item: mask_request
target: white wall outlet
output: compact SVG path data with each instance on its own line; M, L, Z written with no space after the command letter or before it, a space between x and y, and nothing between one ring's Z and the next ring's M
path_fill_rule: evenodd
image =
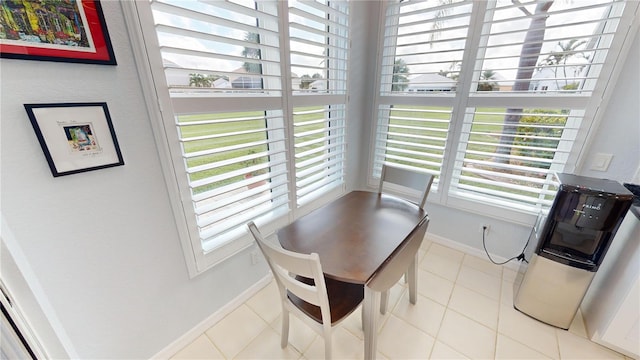
M594 155L594 156L591 163L590 169L596 171L607 171L613 156L612 154L598 153Z
M485 237L487 235L488 235L490 229L490 225L488 224L481 224L479 228L479 232L482 233L484 232Z
M253 250L250 255L251 255L251 263L252 265L256 265L259 261L260 257L259 251L257 250Z

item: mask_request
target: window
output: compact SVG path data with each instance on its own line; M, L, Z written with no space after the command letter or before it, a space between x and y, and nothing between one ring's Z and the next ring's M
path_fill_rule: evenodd
M322 195L329 189L341 186L344 182L346 109L348 44L348 7L346 3L331 2L326 6L316 2L289 1L289 39L293 97L289 100L292 104L296 193L297 206L301 206Z
M491 213L516 221L527 221L529 216L549 206L555 192L553 172L572 171L601 102L602 96L638 5L634 2L603 0L572 2L550 1L458 1L442 0L425 2L393 1L387 5L384 38L382 44L380 90L377 101L378 117L372 176L373 184L384 161L421 169L436 176L432 200L474 211L485 211L491 205Z
M307 209L344 191L346 84L348 45L348 7L346 2L321 0L304 2L258 1L250 0L216 1L152 0L128 5L140 26L139 39L145 46L144 57L148 62L156 97L162 111L161 141L165 142L168 159L168 182L179 194L174 200L186 240L183 244L192 276L225 259L253 243L244 226L251 219L268 229L275 229Z

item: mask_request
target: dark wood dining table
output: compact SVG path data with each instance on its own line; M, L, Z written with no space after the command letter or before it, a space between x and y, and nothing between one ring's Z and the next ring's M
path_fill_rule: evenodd
M403 273L414 258L399 257L403 248L419 227L423 227L419 236L423 237L428 218L427 213L414 203L392 196L364 191L353 191L298 219L278 231L277 236L282 247L288 250L306 254L318 253L325 277L352 283L363 284L365 289L364 308L365 359L375 359L376 353L377 314L380 306L380 289L377 285L379 277L384 277L386 268L404 266ZM410 291L415 303L415 286ZM407 264L393 264L394 260L399 260Z

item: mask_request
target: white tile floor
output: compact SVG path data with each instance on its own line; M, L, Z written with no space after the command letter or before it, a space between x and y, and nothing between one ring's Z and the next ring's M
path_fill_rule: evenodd
M625 359L625 356L587 340L581 316L577 316L569 331L560 330L534 320L515 310L512 305L514 271L426 240L421 251L419 282L419 297L416 305L409 304L407 287L401 282L392 289L389 302L391 311L379 317L380 327L378 338L378 359ZM289 347L280 349L280 306L276 284L271 283L175 355L172 359L324 359L324 340L295 317L291 317ZM364 354L363 333L361 326L361 311L356 311L333 332L333 359L362 359Z

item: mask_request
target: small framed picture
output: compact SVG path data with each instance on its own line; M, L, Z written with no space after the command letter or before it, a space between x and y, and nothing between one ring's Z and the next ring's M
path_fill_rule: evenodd
M57 103L53 104L24 104L29 117L43 152L54 177L123 165L124 163L106 103Z
M2 0L0 8L0 57L18 59L113 65L117 65L99 0L76 0L54 1L31 0L11 1Z

